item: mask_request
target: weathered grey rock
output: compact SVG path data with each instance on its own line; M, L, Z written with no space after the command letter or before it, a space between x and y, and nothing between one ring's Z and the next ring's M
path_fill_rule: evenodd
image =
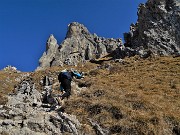
M99 125L98 123L94 122L90 119L89 120L89 121L94 129L97 135L107 135L109 133L108 130L102 129Z
M56 41L53 36L53 42L54 43L48 42L48 46L49 46L46 51L40 59L40 64L38 68L36 69L42 69L46 67L57 66L63 66L63 64L72 65L77 65L79 62L84 63L85 61L93 59L102 57L114 51L121 45L122 45L122 40L120 39L115 39L111 38L107 39L102 37L99 37L95 34L91 34L85 26L76 22L74 22L68 25L68 29L65 40L58 46ZM51 35L48 41L52 40L52 39Z
M17 70L17 68L13 66L9 65L7 65L4 69L3 67L3 71L8 72L20 73L22 71Z
M8 101L6 105L1 105L0 108L0 134L19 135L25 135L29 134L38 135L60 135L64 133L68 133L73 135L77 135L81 133L79 129L80 129L81 125L75 116L70 115L58 111L52 110L52 105L42 103L42 94L37 91L35 87L35 85L30 78L26 80L21 82L20 85L16 87L15 93L8 96ZM46 93L48 91L52 91L52 89L51 85L46 82L45 83L44 89ZM46 76L46 81L48 80Z
M124 34L126 43L125 45L133 48L136 49L137 53L142 54L142 50L150 50L152 53L160 55L169 55L176 54L176 55L180 54L180 5L180 1L178 0L148 0L146 4L140 4L138 11L138 20L136 24L132 24L130 27L130 32Z
M48 40L47 41L46 46L46 50L43 54L41 58L39 60L39 68L38 66L37 70L40 70L46 67L50 67L51 66L56 54L57 49L58 51L59 44L58 46L57 41L52 34L51 34Z
M171 54L179 55L180 53L180 20L180 0L148 0L146 4L140 4L138 11L138 20L136 24L131 24L130 28L130 32L124 34L125 42L126 40L125 46L130 48L126 48L122 49L123 44L121 39L115 39L111 38L107 39L102 37L99 37L95 34L91 34L85 26L76 22L74 22L68 25L68 29L65 40L58 46L56 40L50 36L48 43L52 43L54 45L49 44L46 51L40 59L40 66L36 69L43 69L47 67L56 66L63 66L63 64L72 65L77 65L78 62L84 63L85 61L97 58L100 58L108 54L112 54L115 59L138 54L143 58L148 56L150 52L154 54L163 55L173 55Z

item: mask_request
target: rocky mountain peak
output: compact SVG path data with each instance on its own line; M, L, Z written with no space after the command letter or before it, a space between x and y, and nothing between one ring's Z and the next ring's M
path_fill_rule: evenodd
M69 38L73 36L78 37L76 36L85 35L83 34L88 35L90 34L88 30L84 25L77 22L73 22L68 25L68 30L66 36L66 38Z
M84 63L89 60L102 57L108 54L113 52L118 49L121 44L122 46L122 41L120 38L118 39L99 37L95 34L91 34L88 30L84 25L77 22L73 22L68 25L68 28L65 40L59 45L58 46L57 41L52 34L47 41L46 49L47 48L46 52L44 52L42 57L41 57L39 61L40 65L37 69L38 70L53 66L63 66L63 64L70 65L77 65L79 62Z
M130 31L129 33L125 33L125 41L126 41L125 45L133 48L137 50L144 49L145 49L149 50L155 54L160 55L165 55L180 54L180 23L179 24L180 16L180 1L178 0L148 0L146 4L140 4L139 8L138 9L138 19L137 23L130 26Z
M39 67L37 67L37 70L40 70L46 67L50 67L54 58L56 54L57 49L58 51L59 44L58 46L57 41L53 35L51 34L47 41L46 46L46 51L44 52L42 56L39 60Z
M57 41L52 33L49 37L48 41L46 42L49 43L51 42L56 44L57 42Z
M56 48L57 44L57 41L53 35L54 34L51 34L47 41L46 47L46 51L47 51L51 48Z
M129 32L124 34L125 44L123 45L121 38L117 39L100 37L95 34L91 34L88 30L84 25L77 22L73 22L69 24L65 40L58 47L56 39L52 36L48 39L47 46L47 50L40 59L40 65L41 69L52 66L62 66L63 64L72 65L76 65L80 62L83 63L89 60L102 57L108 54L112 54L113 58L123 58L126 56L130 56L138 54L143 57L147 57L152 54L159 55L180 55L180 22L179 24L180 16L180 0L149 0L144 4L140 4L138 11L138 19L135 24L131 24Z

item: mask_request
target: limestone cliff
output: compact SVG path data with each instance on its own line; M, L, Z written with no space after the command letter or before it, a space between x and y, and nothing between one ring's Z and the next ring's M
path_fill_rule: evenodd
M132 24L130 28L130 32L124 34L125 36L125 41L126 41L125 45L133 48L137 50L137 51L146 49L149 50L155 54L161 55L165 55L180 54L180 4L180 0L148 0L146 4L140 4L140 5L138 9L138 20L136 24Z
M57 43L57 41L54 37L53 35L50 35L49 39L47 41L46 47L46 51L44 52L42 56L39 60L39 65L38 69L42 69L44 67L50 67L53 59L55 56L59 46Z
M99 37L95 34L91 34L85 26L76 22L74 22L68 25L68 29L65 40L58 46L56 39L51 35L47 43L47 50L39 60L40 64L37 69L43 69L47 67L56 66L62 66L63 64L72 65L76 65L80 62L83 63L88 60L96 58L100 58L106 55L111 53L117 58L123 58L127 56L139 55L144 58L148 57L152 53L156 55L180 55L180 8L180 0L149 0L144 4L140 4L138 11L138 18L137 23L130 26L130 32L124 34L125 42L125 47L124 47L121 39L116 39L110 38L110 39Z
M120 39L116 39L110 38L108 39L103 37L99 37L95 34L91 34L85 26L76 22L74 22L68 25L68 29L65 40L59 45L57 45L57 42L55 38L51 35L47 43L47 48L46 52L44 52L43 56L39 59L40 64L38 68L39 69L40 69L53 66L62 66L63 64L72 65L76 65L80 62L84 63L86 60L90 60L95 58L99 58L104 56L112 52L118 48L118 46L122 45L122 40Z

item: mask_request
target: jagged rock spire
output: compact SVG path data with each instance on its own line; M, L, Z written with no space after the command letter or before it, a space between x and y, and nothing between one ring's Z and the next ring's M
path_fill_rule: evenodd
M47 49L42 56L39 61L40 63L39 67L36 69L42 69L47 67L56 66L62 66L63 64L72 65L76 65L80 62L83 63L88 60L94 59L95 58L99 58L113 52L114 51L121 45L122 45L122 40L120 39L114 39L112 38L108 39L101 37L99 37L95 34L91 34L88 30L84 25L77 22L73 22L68 25L68 29L65 40L61 43L59 47L58 48L57 41L52 34L50 37L47 43Z
M129 50L132 55L138 54L142 55L141 51L142 52L149 52L148 54L154 53L155 54L163 55L180 54L180 22L179 24L180 16L179 12L180 10L180 0L148 0L146 4L140 4L138 11L138 19L137 23L130 26L130 32L124 34L125 42L126 40L125 46L131 48L124 48ZM47 43L47 50L39 60L40 64L38 69L41 69L52 66L62 66L63 64L74 65L80 62L84 62L87 60L89 60L102 57L110 53L114 52L118 53L113 56L117 57L121 56L121 51L118 51L120 46L123 44L121 39L112 39L114 38L107 39L103 37L99 37L95 34L91 34L88 30L84 25L77 22L73 22L68 25L68 29L65 40L61 44L58 48L56 39L51 35Z
M53 35L52 33L47 41L46 47L46 51L47 51L52 48L56 48L57 42L57 41Z
M88 30L84 25L77 22L73 22L68 25L68 30L66 36L66 38L69 38L73 36L78 36L83 34L86 35L90 35L89 31Z
M58 46L57 41L52 34L51 34L47 41L46 46L46 52L44 52L42 56L39 60L39 68L38 66L37 70L45 69L44 68L52 66L51 65L51 64L55 57L56 53L57 49L58 51L59 44Z
M129 46L137 50L143 49L147 49L151 51L155 54L163 55L180 54L180 13L179 15L180 7L180 1L178 0L148 0L146 4L140 4L139 8L138 9L138 21L136 24L132 24L130 28L130 32L129 33L125 33L125 36L126 46Z

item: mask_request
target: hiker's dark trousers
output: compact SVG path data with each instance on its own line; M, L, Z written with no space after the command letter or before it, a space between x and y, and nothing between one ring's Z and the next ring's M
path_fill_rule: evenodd
M61 84L64 89L65 93L62 95L62 99L66 98L64 97L68 98L69 98L69 97L71 94L71 80L64 78L63 80L62 78Z

